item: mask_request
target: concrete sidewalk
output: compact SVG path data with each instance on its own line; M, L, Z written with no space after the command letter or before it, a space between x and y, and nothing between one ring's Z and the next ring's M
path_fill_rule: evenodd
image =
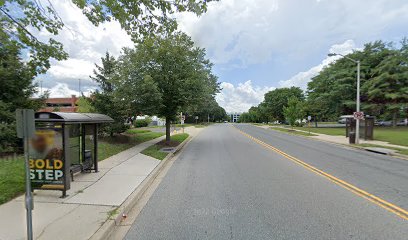
M100 162L98 173L82 173L74 176L74 182L71 183L71 189L67 192L68 196L62 200L60 191L47 191L35 190L34 195L33 230L35 239L89 239L106 222L137 188L161 162L158 160L140 153L144 149L164 139L164 136L147 142L142 143ZM24 201L24 196L20 196L13 200L0 206L0 240L26 239L26 221ZM195 135L195 129L187 129L186 132Z
M317 136L307 136L318 140L326 141L339 144L348 145L349 145L349 140L347 137L343 136L336 136L312 132L310 133ZM391 144L387 142L375 140L368 140L360 139L360 144L372 144L386 147L399 148L404 149L408 149L408 147L400 145ZM263 125L261 126L257 125L253 125L266 129L271 128L271 126ZM308 131L306 130L300 130L296 129L295 131L303 132L308 133ZM277 127L279 126L274 126ZM285 127L280 127L283 128Z

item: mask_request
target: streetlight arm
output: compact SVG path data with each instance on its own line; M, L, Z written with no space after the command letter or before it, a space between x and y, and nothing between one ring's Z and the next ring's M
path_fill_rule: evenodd
M329 57L334 56L341 56L355 63L359 63L361 61L357 60L356 60L342 54L334 53L329 53L328 55Z

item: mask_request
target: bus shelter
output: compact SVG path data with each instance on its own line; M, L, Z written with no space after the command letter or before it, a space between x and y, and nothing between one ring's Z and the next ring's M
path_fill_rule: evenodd
M360 120L360 138L362 138L365 140L373 140L374 136L374 122L375 118L371 116L365 116L364 120ZM352 115L346 118L346 137L349 137L351 131L352 132L356 133L356 121Z
M91 113L41 112L35 113L35 135L30 142L30 174L32 189L55 190L61 190L64 198L66 195L66 191L70 189L70 185L75 173L80 172L89 172L93 171L98 172L98 129L100 124L113 122L113 119L103 114Z

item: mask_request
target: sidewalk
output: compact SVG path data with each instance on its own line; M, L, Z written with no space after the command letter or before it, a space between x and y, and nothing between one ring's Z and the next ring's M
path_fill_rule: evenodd
M312 134L317 136L307 136L318 140L326 141L339 144L348 145L349 145L349 139L344 136L336 136L323 134L312 132L311 131ZM368 140L360 139L360 144L372 144L387 147L404 149L408 149L408 147L400 145L397 145L391 144L387 142L375 140ZM266 129L268 129L272 126L264 125L262 126L257 126ZM308 131L306 130L300 130L296 129L295 131L304 132L304 133L308 133ZM256 126L258 125L253 125Z
M139 153L144 149L164 139L164 136L147 142L142 143L100 162L99 163L99 173L82 173L74 176L74 182L71 183L71 189L67 192L68 196L62 200L60 191L47 191L35 190L34 195L33 226L34 239L89 239L116 211L159 164L161 161ZM7 203L0 205L0 240L26 239L26 212L24 204L24 196L20 196ZM195 135L197 130L193 129L185 129L185 132Z

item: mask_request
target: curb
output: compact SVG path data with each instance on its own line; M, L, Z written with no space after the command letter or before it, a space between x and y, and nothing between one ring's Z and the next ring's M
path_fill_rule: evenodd
M109 240L116 227L119 226L122 220L130 211L137 203L146 191L172 158L188 143L194 138L191 135L179 145L177 147L174 152L169 153L153 170L142 182L127 198L117 209L117 214L114 218L110 218L105 221L101 226L89 239L92 240Z

